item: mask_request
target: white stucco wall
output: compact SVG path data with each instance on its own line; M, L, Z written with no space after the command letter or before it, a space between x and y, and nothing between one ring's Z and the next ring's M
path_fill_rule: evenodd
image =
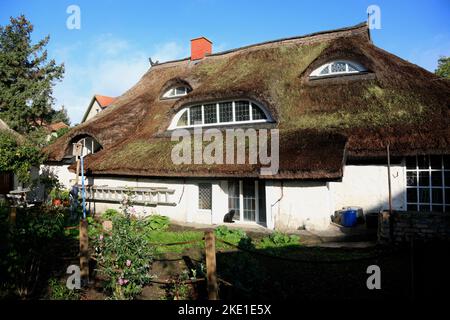
M85 121L89 121L88 120L93 118L94 117L103 110L95 99L94 102L87 116Z
M387 166L383 165L349 165L344 167L344 174L342 182L330 182L330 189L332 193L333 207L333 211L342 209L342 207L353 206L357 206L362 207L365 213L372 212L378 212L383 209L388 209L388 183ZM392 207L396 210L405 210L406 206L405 200L405 171L403 165L391 165Z
M39 175L53 175L57 176L59 181L64 187L64 188L69 189L73 185L75 181L76 175L68 170L69 165L41 165L39 169Z
M278 230L295 230L299 228L305 228L311 230L319 230L326 229L330 223L331 208L330 195L326 182L311 182L289 181L266 181L266 200L267 216L272 218L267 222L268 228L274 228Z
M289 230L301 228L312 230L323 230L329 226L334 211L346 206L361 206L365 212L375 212L388 207L388 196L387 167L380 165L367 165L361 166L351 165L345 167L343 180L339 182L311 182L266 180L266 225L268 229ZM165 215L176 221L181 221L211 224L221 224L224 216L228 211L228 184L226 180L213 179L209 180L191 179L157 179L122 177L96 177L89 179L89 183L99 186L122 187L166 187L175 191L170 197L169 201L174 202L175 206L162 205L154 206L134 206L139 213ZM405 210L405 197L404 193L405 175L404 165L393 165L391 168L392 180L393 209L400 210ZM198 210L198 182L207 182L212 183L212 210ZM45 166L45 170L49 170L57 175L66 188L71 187L76 175L68 171L66 166ZM119 203L94 202L90 204L90 209L99 214L109 208L119 209Z

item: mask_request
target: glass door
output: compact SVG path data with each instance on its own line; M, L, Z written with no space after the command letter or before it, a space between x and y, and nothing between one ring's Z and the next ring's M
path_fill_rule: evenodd
M264 223L266 222L265 201L265 181L245 179L246 180L232 180L228 181L228 207L229 211L234 210L235 214L233 219L237 221Z

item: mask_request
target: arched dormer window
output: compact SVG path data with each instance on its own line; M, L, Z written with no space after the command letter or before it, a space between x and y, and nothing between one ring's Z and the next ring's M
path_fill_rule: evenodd
M272 120L268 112L262 107L256 103L248 100L234 100L211 103L197 104L183 108L175 115L169 127L169 130L180 128L204 126L230 125L235 124L256 123L271 122Z
M313 71L309 76L313 78L318 77L322 77L338 75L355 74L368 71L363 66L356 62L343 60L338 60L340 61L335 61L329 62L321 66Z
M76 155L76 146L79 142L80 143L82 147L81 151L81 155L84 156L95 153L102 149L102 147L94 137L87 135L76 136L72 141L72 154L70 155Z
M175 98L187 95L191 90L189 87L185 86L175 86L177 87L172 87L164 92L163 96L161 97L166 98Z

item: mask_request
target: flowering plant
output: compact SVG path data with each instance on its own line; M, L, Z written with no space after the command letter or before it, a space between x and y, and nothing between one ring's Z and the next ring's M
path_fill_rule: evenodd
M123 216L119 216L114 219L111 235L102 234L95 239L96 253L100 273L105 275L108 279L106 286L112 295L112 299L133 299L140 294L144 285L148 284L152 277L149 272L154 255L154 249L145 238L145 233L141 231L144 227L144 223L140 220L130 220Z

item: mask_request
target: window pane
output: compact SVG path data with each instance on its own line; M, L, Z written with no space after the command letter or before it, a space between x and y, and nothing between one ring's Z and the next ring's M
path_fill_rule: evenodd
M249 111L249 102L245 101L236 101L235 104L235 120L238 121L246 121L250 120Z
M220 122L229 122L233 121L232 107L232 103L231 102L227 102L225 103L221 103L219 104Z
M200 183L199 186L199 209L211 209L212 199L212 185L209 183Z
M348 64L348 71L351 72L356 72L358 71L356 67L355 68L352 64Z
M407 169L416 169L416 157L407 157L406 160L406 165Z
M427 188L419 188L419 202L422 203L429 203L430 201L430 190Z
M407 188L407 202L410 203L416 203L417 201L417 189L415 188Z
M195 106L190 108L190 123L191 125L198 124L202 124L202 117L201 106Z
M450 212L450 206L448 206L446 205L444 209L444 212Z
M412 172L407 172L407 186L417 186L417 173L414 171L410 171Z
M229 211L233 210L235 211L234 220L239 220L240 218L240 210L239 185L239 181L234 180L230 180L228 183L228 205Z
M441 169L442 167L442 157L440 156L430 156L430 160L431 168L434 169Z
M432 191L432 203L435 204L442 204L443 202L443 189L439 188L433 188Z
M433 205L432 207L432 211L435 212L443 212L443 206L441 205Z
M444 172L444 182L446 187L450 187L450 172Z
M429 172L419 172L419 186L429 186Z
M415 204L408 204L407 207L407 211L417 211L417 205Z
M441 187L442 185L442 171L433 171L435 172L431 172L431 178L432 186L437 186Z
M444 168L446 169L450 169L450 156L448 155L444 155L443 158Z
M320 73L322 75L324 75L329 74L329 70L330 70L329 66L328 66L323 69L322 70Z
M417 156L418 161L418 165L419 169L428 169L429 167L428 156L419 155L421 156Z
M169 90L166 94L166 96L171 97L175 95L175 91L173 88Z
M428 205L420 205L419 207L419 211L422 212L429 212L430 210L430 206Z
M252 180L244 180L243 185L243 194L244 206L243 210L244 218L245 221L256 221L256 208L255 204L256 200L255 193L255 182Z
M331 71L332 73L341 72L346 72L346 64L342 62L336 62L331 65Z
M217 119L216 104L206 104L208 105L204 105L204 118L205 124L216 123L217 123Z
M264 113L259 107L254 104L252 104L252 118L253 120L266 119L266 117Z
M187 89L184 87L177 87L175 90L175 94L178 95L185 95L187 93Z
M188 111L186 110L180 118L177 124L177 126L187 126L188 124Z
M446 204L450 204L450 189L448 188L446 188L445 191L445 202Z

